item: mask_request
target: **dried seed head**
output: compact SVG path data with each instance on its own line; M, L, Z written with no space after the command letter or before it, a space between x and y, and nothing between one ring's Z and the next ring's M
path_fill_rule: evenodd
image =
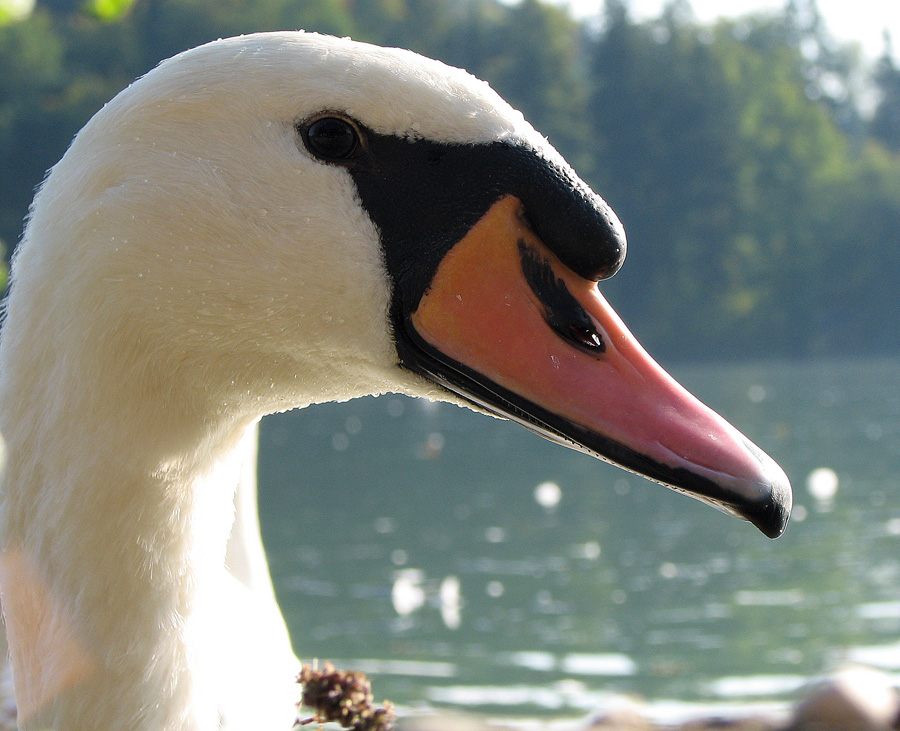
M393 705L386 701L383 708L374 708L370 682L363 673L356 671L339 671L330 663L326 662L321 670L304 665L298 678L303 687L301 706L309 707L313 712L313 718L297 721L301 725L314 722L337 722L344 728L354 731L391 731L395 717Z

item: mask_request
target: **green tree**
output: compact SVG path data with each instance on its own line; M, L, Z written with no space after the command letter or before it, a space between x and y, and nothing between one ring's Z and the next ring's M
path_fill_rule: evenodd
M883 290L888 277L863 272L862 263L848 259L848 249L878 259L878 252L895 245L888 225L897 218L897 202L891 199L893 164L870 153L860 154L837 122L834 107L811 89L807 59L797 38L779 16L758 16L706 27L697 25L683 9L673 7L655 22L633 23L624 4L613 3L595 48L590 116L602 153L594 183L621 215L630 239L629 259L622 273L604 286L653 347L675 357L831 353L850 341L858 346L866 337L847 325L850 310L860 323L872 318L852 304ZM839 291L845 294L843 302L832 296Z
M36 13L27 19L0 27L0 170L5 171L0 177L0 239L10 242L17 241L34 188L46 171L65 149L69 136L62 140L55 132L55 126L65 111L67 92L63 67L64 50L62 40L56 31L50 18L45 13Z
M586 38L583 30L563 9L535 0L523 0L482 34L486 45L481 48L480 58L470 63L469 70L490 82L495 89L514 106L520 109L535 127L550 138L551 142L583 173L592 165L586 110L586 75L582 59Z
M876 86L880 94L880 99L870 124L870 134L889 150L900 153L900 71L894 57L890 36L886 33L885 40L885 49L877 64L873 75Z
M603 287L630 316L642 323L641 335L662 348L685 345L681 324L700 317L712 330L726 331L731 323L718 315L728 295L735 291L734 268L743 274L746 268L729 266L730 250L722 245L735 229L740 181L734 139L739 124L740 106L722 64L720 43L711 43L708 34L674 8L657 22L632 23L623 4L610 5L604 31L594 47L592 72L594 88L588 113L601 153L594 185L620 215L630 239L629 258L622 273ZM714 346L716 339L709 336L705 341ZM665 323L657 313L666 312Z

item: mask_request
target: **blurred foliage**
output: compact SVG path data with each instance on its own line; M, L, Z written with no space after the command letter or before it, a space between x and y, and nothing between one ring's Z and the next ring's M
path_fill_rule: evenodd
M269 29L302 28L412 49L465 68L488 81L550 139L618 213L628 230L630 249L626 267L602 288L650 349L670 359L851 355L863 352L896 352L900 343L900 318L893 316L900 265L900 73L887 40L885 54L872 70L863 66L857 50L829 39L813 0L789 0L782 11L704 25L695 20L687 0L671 0L658 19L633 21L627 0L608 0L602 17L576 23L564 9L536 0L511 4L481 0L41 0L26 19L0 25L0 241L16 242L34 189L80 127L108 98L167 56L218 37ZM861 113L860 97L877 98L872 114Z
M0 26L19 21L25 18L32 12L33 8L34 0L0 0Z
M82 7L83 11L103 21L115 21L121 18L123 14L128 13L135 0L86 0Z

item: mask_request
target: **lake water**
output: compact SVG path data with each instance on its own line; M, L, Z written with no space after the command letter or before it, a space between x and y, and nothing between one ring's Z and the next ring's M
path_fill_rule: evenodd
M870 361L671 368L674 376L766 450L785 468L795 488L795 513L784 537L771 542L746 523L581 454L553 445L512 424L453 407L392 396L321 406L263 421L260 476L263 528L280 601L302 660L327 659L370 673L376 696L404 705L454 706L494 715L576 715L613 702L620 695L640 695L662 714L677 712L671 701L720 707L789 702L806 680L847 661L864 662L900 675L900 359Z

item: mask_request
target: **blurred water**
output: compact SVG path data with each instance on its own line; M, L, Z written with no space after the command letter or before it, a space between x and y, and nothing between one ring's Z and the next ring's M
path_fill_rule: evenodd
M377 696L403 704L455 705L504 713L570 713L595 707L622 693L700 703L777 701L791 698L806 679L849 659L900 673L900 359L870 361L673 368L674 375L783 464L795 487L795 514L784 537L770 542L749 525L598 461L541 440L519 427L456 408L392 396L318 407L266 419L262 429L260 482L263 527L280 600L301 658L333 659L371 674Z

